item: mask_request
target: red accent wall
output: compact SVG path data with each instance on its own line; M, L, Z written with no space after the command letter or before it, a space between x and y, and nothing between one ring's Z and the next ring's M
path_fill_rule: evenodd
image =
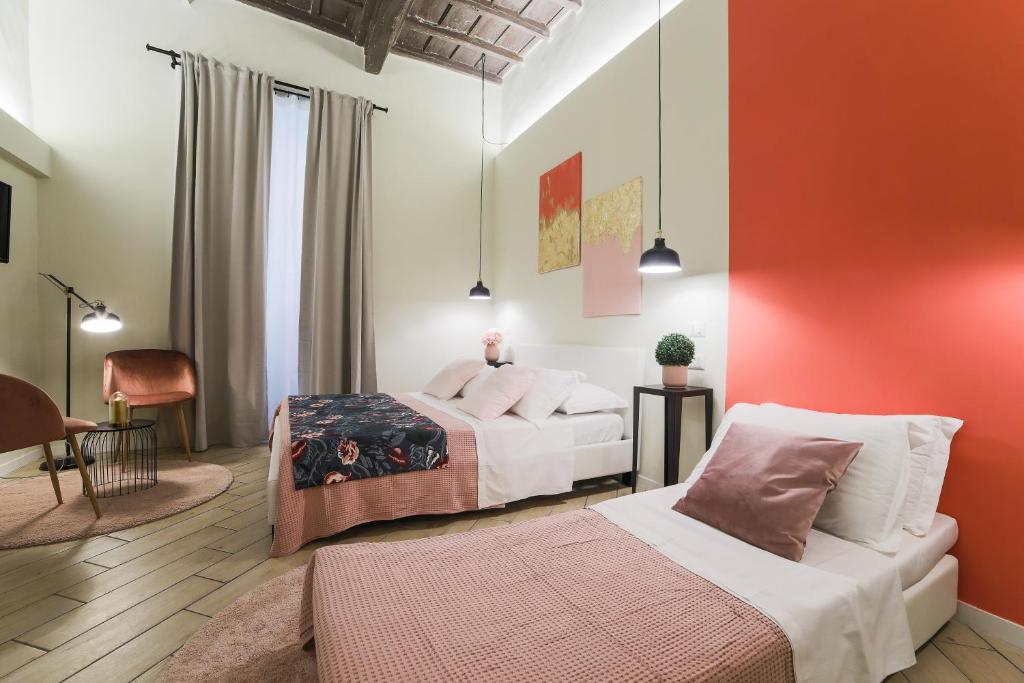
M934 413L962 417L967 423L956 438L940 509L959 520L960 597L963 601L1024 624L1024 37L1024 2L1017 0L730 0L730 143L731 153L730 310L727 396L729 403L773 401L831 411Z

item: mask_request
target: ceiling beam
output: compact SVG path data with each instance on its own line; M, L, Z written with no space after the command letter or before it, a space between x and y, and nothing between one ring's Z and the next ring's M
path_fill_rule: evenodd
M545 24L523 16L515 12L483 0L449 0L454 3L462 5L520 28L541 39L549 39L550 31Z
M562 7L569 10L579 10L582 6L582 0L551 0Z
M475 68L456 61L443 58L430 53L405 48L400 45L394 45L392 52L437 66L458 72L479 79L481 73ZM500 78L489 72L485 74L485 80L499 85L503 82Z
M365 37L364 56L364 70L375 75L380 73L387 56L395 45L399 33L407 17L412 0L378 0L372 8L373 15L369 22ZM371 12L371 7L367 6L364 11Z
M523 57L516 52L490 43L480 39L475 36L466 34L428 22L418 17L410 16L406 24L407 28L432 36L445 39L460 46L483 52L493 57L518 64L523 62Z
M342 24L328 19L318 14L311 14L310 12L271 0L240 0L245 4L270 12L279 16L311 26L327 33L350 41L354 41L354 33L347 27ZM353 2L353 7L360 7L360 4ZM347 4L350 0L345 0Z

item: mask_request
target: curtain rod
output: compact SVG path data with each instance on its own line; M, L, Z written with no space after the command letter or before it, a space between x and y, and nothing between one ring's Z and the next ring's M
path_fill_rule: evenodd
M304 86L300 86L283 81L275 80L275 85L281 86L281 88L275 87L274 90L280 92L294 95L308 99L309 95L309 88ZM178 67L181 63L181 54L172 50L162 49L146 43L146 50L162 54L171 57L171 69ZM389 109L384 107L373 104L373 109L381 112L388 113Z

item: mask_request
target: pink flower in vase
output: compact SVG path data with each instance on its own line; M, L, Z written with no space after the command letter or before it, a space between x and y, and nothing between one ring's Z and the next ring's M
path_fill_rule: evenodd
M498 360L500 356L500 351L498 345L503 341L503 336L501 332L495 328L490 328L482 335L481 340L485 347L484 358L489 362L493 362Z

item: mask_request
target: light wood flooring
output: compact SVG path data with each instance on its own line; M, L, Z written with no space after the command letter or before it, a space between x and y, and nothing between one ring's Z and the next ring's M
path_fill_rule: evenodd
M258 585L306 562L315 548L335 543L396 541L459 532L565 512L629 492L612 480L582 484L569 494L520 502L504 509L370 524L305 548L290 557L269 559L270 529L266 522L265 481L269 458L265 447L249 449L212 449L196 457L231 468L235 479L229 491L196 508L138 527L79 541L0 552L0 677L7 681L154 681L172 654L199 628L222 608ZM1024 683L1024 651L994 639L984 639L962 624L952 622L918 653L918 665L888 679L896 683L993 682ZM0 493L12 478L41 475L33 468L25 468L0 481ZM162 458L179 456L166 452Z

